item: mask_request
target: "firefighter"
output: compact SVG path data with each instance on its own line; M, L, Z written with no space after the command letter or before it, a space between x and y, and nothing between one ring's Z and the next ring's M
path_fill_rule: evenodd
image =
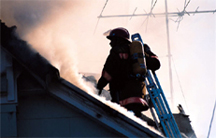
M118 103L122 106L126 107L128 110L132 110L135 114L136 116L140 117L141 115L141 111L147 110L149 108L147 103L142 97L144 96L142 92L143 89L145 85L143 82L129 77L132 69L131 62L129 57L130 53L130 47L129 47L131 43L129 39L130 35L127 29L123 28L114 28L107 37L110 41L110 44L111 48L109 56L108 56L103 68L101 77L100 78L97 85L97 89L99 90L99 96L101 93L103 88L109 83L110 93L112 100L110 101Z

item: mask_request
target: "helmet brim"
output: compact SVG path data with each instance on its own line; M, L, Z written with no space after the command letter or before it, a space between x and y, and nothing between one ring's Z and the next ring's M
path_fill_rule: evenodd
M129 39L121 37L113 36L107 36L107 39L112 40L114 38L119 38L125 40L129 43L131 43L131 41Z

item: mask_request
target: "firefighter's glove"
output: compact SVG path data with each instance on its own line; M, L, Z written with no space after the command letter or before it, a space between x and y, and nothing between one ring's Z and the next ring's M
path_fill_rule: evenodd
M103 90L99 90L98 95L101 95L102 91Z
M98 91L99 89L99 94L98 92L99 96L102 92L103 88L107 85L108 81L102 76L99 80L97 86Z

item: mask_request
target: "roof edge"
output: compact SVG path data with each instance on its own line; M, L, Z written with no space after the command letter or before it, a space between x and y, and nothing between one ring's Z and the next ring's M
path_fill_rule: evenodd
M74 107L80 110L86 114L97 120L101 122L105 125L113 129L126 136L127 137L145 137L143 136L152 137L157 137L162 138L163 136L155 131L155 132L146 127L143 126L131 119L112 108L98 100L72 84L67 81L63 79L60 79L60 81L55 81L48 83L48 90L52 96L63 102L73 106Z

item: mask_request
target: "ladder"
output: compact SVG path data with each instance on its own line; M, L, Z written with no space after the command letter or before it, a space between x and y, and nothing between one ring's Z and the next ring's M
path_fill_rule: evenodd
M147 74L145 77L145 81L146 85L150 98L158 117L159 118L162 129L163 134L167 137L172 138L181 138L181 135L178 127L176 123L172 113L170 109L167 101L162 89L160 85L160 83L155 72L150 71L152 70L147 70ZM139 33L135 33L137 34L132 35L132 41L140 41L143 45L144 47L144 44L141 37ZM154 119L158 127L158 122L154 114L154 111L150 108Z

